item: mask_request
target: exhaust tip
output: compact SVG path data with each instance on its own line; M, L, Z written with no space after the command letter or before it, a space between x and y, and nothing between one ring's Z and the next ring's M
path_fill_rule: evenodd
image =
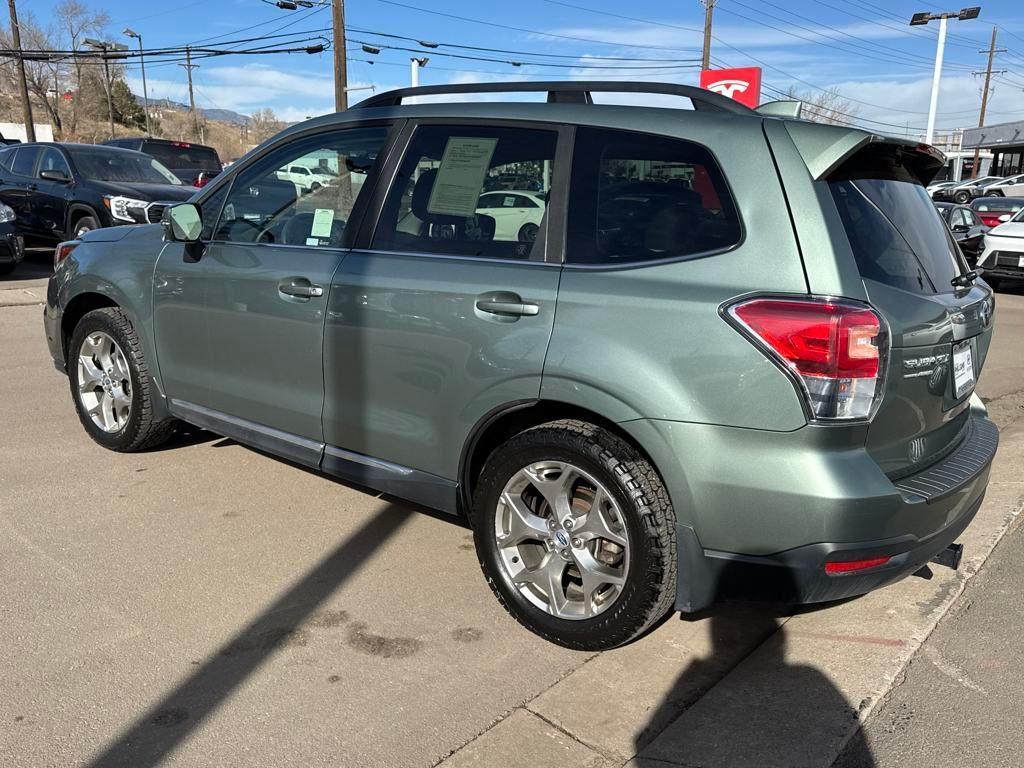
M931 558L930 562L956 570L959 568L961 562L964 549L963 545L958 543L954 543L949 545L944 549Z

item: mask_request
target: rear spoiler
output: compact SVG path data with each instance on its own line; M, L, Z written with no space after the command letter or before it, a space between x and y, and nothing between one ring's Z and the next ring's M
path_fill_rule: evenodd
M803 102L798 100L779 100L764 103L753 110L760 115L767 117L774 117L798 119L801 117Z
M911 173L922 184L927 186L946 162L946 156L933 146L908 139L882 136L864 130L804 121L786 121L784 125L814 180L824 180L842 167L849 171L850 164L863 162L867 164L877 163L884 158L888 162L897 164Z

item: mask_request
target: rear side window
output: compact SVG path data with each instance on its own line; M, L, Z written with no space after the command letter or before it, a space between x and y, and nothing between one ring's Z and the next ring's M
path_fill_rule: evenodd
M39 147L23 147L18 150L12 165L12 171L17 174L25 176L29 176L33 174L34 167L39 151Z
M861 178L854 180L833 181L829 184L862 277L915 293L927 295L954 291L951 282L962 271L959 251L923 186L918 183L907 180Z
M544 260L546 193L551 187L558 134L554 131L486 126L424 126L417 128L385 202L373 239L373 249L405 252L540 261ZM531 202L531 195L539 202L532 206L516 204L520 201Z
M567 262L580 264L611 265L684 257L724 250L738 244L742 238L739 217L722 173L710 152L700 145L685 141L623 131L582 128L577 131L569 203Z

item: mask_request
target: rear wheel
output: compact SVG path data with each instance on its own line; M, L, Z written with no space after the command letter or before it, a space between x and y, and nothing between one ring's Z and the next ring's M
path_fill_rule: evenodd
M602 650L622 645L637 637L673 607L677 570L674 514L666 490L654 468L628 443L605 429L581 421L565 420L540 425L517 435L494 451L487 461L474 494L473 519L478 559L493 591L512 616L535 633L557 644L580 650Z
M519 229L518 236L519 242L527 243L531 243L535 242L540 229L536 223L528 222Z
M971 198L969 192L963 191L958 191L953 195L954 202L961 204L965 204L969 202Z
M137 334L123 311L117 308L104 308L87 313L76 326L68 347L68 374L72 394L81 423L93 440L109 449L122 452L132 452L154 447L165 441L173 434L175 423L174 419L156 420L153 415L152 383Z

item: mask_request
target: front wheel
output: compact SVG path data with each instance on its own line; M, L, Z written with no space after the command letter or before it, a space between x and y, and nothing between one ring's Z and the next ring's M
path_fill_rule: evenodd
M74 227L74 238L78 239L85 235L88 232L99 228L98 222L92 216L87 216L78 220Z
M627 441L604 429L575 419L547 423L522 432L495 450L487 461L475 491L472 512L478 558L492 590L511 615L530 630L559 645L580 650L604 650L625 644L637 637L668 612L674 604L677 568L674 514L666 490L654 468Z
M81 423L92 439L104 447L121 452L132 452L154 447L165 441L173 434L175 423L174 419L156 420L153 414L153 386L139 339L126 314L119 308L104 308L87 313L79 322L72 335L68 348L68 374L71 391Z

